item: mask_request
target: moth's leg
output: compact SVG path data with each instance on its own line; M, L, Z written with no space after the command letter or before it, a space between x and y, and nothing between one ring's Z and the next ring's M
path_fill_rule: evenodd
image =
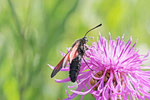
M84 55L87 56L85 52L86 52L87 49L88 51L88 48L85 44L83 47Z
M89 57L91 56L88 56L85 52L84 56Z
M84 45L84 49L85 51L89 49L88 48L87 45Z
M89 69L93 71L89 66L85 59L84 58L83 56L83 60L85 63L89 68Z

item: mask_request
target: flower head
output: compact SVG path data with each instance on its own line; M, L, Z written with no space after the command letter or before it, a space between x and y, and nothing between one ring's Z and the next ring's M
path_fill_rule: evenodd
M77 89L75 90L70 90L74 93L71 95L68 94L68 98L66 99L72 99L76 96L79 95L83 95L81 99L87 94L89 93L93 95L96 99L97 100L115 100L119 99L119 100L123 99L125 100L129 97L131 99L150 99L150 71L143 71L143 69L150 69L150 66L143 66L143 61L147 60L147 55L140 55L138 50L135 47L136 43L134 43L131 47L132 38L130 38L126 44L123 40L124 36L121 37L123 38L117 38L116 40L112 40L110 34L109 35L109 41L99 35L99 39L97 39L97 42L93 42L92 46L89 46L84 57L84 58L86 58L87 65L83 60L81 63L81 67L78 78L77 79ZM71 78L67 78L62 80L56 80L56 82L69 82ZM61 70L64 71L69 71L69 67L66 68ZM75 86L68 86L69 88L73 88ZM49 67L53 68L52 66Z

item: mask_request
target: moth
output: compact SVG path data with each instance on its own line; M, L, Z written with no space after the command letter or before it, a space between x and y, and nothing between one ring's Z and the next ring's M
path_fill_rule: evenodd
M86 65L87 64L86 62L83 57L87 48L85 45L88 41L87 37L86 36L89 32L101 26L103 24L100 24L98 25L86 32L83 38L76 40L69 51L62 59L57 65L54 69L51 74L51 78L53 78L60 70L62 68L66 66L69 61L70 67L69 76L71 81L74 82L77 80L77 77L79 73L81 64L81 62L82 58L84 62L85 61Z

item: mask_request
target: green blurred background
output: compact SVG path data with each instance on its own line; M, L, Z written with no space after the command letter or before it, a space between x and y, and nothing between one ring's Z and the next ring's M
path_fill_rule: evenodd
M103 26L95 30L87 35L93 37L97 37L99 32L108 39L108 34L110 31L113 39L114 39L125 34L125 41L127 41L131 35L134 42L138 39L138 43L136 47L141 48L141 53L146 54L147 50L149 50L150 46L150 0L0 0L0 100L57 100L58 98L63 99L67 97L65 89L69 90L66 85L72 85L72 83L55 83L54 79L49 78L52 71L47 65L48 64L55 66L59 62L62 57L60 51L66 52L66 48L71 46L73 42L77 39L82 37L89 29L102 22ZM69 73L59 72L55 78L63 79L67 77ZM91 95L87 95L84 99L86 100L90 100L94 99ZM92 39L89 37L89 46L92 42ZM79 96L74 99L77 100L81 98L81 96Z

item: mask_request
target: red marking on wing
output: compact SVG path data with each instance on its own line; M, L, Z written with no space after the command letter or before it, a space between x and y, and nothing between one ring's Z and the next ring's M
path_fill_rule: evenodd
M70 63L71 63L74 58L78 55L78 53L77 48L78 50L79 43L76 43L69 54L68 55Z
M69 52L65 55L62 59L54 69L51 75L51 78L55 76L57 73L57 71L58 73L63 66L64 68L69 60L70 64L74 58L78 55L77 49L79 45L80 42L78 41L76 41L73 45Z

